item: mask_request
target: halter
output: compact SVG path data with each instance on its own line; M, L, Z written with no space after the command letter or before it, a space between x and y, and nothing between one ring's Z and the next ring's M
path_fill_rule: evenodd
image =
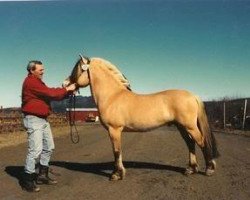
M83 71L87 71L89 68L90 67L89 64L83 64L82 63L81 68Z
M76 144L79 143L80 137L79 139L79 135L75 122L75 110L76 98L75 94L74 94L70 96L70 104L69 117L70 133L72 143ZM74 112L72 116L72 113L72 109L74 109ZM74 126L75 131L74 133L73 128Z
M85 57L80 54L79 55L83 63L81 66L81 68L83 71L87 71L88 75L89 79L90 78L89 74L89 70L90 64L89 65L90 61L89 58Z
M75 113L74 111L73 116L72 114L72 108L75 111L76 100L76 98L75 94L72 94L70 97L70 105L69 116L70 132L71 139L72 143L76 144L79 143L80 137L79 139L79 135L75 122ZM83 71L87 71L88 75L89 79L90 78L89 69L89 61L90 60L82 58L84 57L80 55L81 58L84 63L84 60L88 60L87 61L88 64L83 64L82 63L81 68ZM77 88L79 88L79 84L75 83ZM77 90L79 94L79 89L78 90ZM73 129L74 127L75 131Z

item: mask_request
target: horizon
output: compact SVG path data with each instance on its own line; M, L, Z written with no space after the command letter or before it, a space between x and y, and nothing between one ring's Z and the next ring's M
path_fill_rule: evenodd
M185 89L201 97L203 101L208 101L226 98L250 98L250 92L249 86L250 62L250 2L244 1L225 1L221 0L213 1L163 1L159 0L153 1L136 1L131 0L123 1L108 0L104 1L97 0L93 1L87 0L83 1L10 1L0 2L0 24L1 28L0 65L1 69L0 78L1 82L6 84L0 84L0 91L2 95L0 99L0 106L6 107L21 107L21 91L22 83L27 74L26 67L29 60L37 59L42 61L45 67L44 82L50 87L60 87L61 83L70 73L80 53L90 57L101 57L113 63L128 79L134 92L141 94L152 93L168 89ZM82 96L91 96L89 88L80 89Z
M234 98L225 97L220 99L215 99L206 101L202 101L205 103L218 102L224 102L239 101L246 100L250 100L250 97L240 98L236 98L238 97ZM0 110L11 109L21 109L21 106L17 107L1 107L0 105ZM80 94L75 96L77 97L81 97L88 98L93 96L84 96ZM66 99L59 101L52 101L55 102L60 102L65 100ZM77 100L76 101L77 103Z

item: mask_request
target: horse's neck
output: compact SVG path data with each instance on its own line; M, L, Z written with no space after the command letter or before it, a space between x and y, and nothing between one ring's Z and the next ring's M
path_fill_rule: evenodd
M120 92L123 88L117 81L110 72L106 69L100 68L101 67L96 67L92 66L94 67L89 68L91 87L91 91L92 95L94 98L95 102L99 109L101 109L103 107L105 108L107 105L109 99L112 98L113 95Z

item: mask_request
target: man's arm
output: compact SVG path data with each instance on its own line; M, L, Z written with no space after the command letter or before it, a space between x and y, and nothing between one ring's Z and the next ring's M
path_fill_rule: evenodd
M52 100L60 100L64 98L68 93L75 90L75 85L73 84L69 86L66 88L51 88L47 87L44 83L38 80L37 80L33 82L32 83L32 87L30 87L31 92L38 96L42 97L46 97Z

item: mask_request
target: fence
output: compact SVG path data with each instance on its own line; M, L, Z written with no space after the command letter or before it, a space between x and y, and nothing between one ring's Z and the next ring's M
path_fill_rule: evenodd
M0 133L15 132L19 131L23 131L24 129L23 125L22 116L21 112L19 110L5 111L1 110L0 113ZM52 127L67 125L68 123L68 122L65 115L63 114L59 114L53 113L48 117L48 121L49 121Z
M212 129L231 129L250 130L250 98L245 99L229 100L215 101L205 102L206 112L207 110L208 119ZM20 109L0 109L0 133L7 132L14 132L24 130L22 119L22 115ZM67 125L68 123L67 119L65 114L58 114L52 113L48 119L52 127Z
M248 98L249 99L245 99L227 100L219 101L205 102L205 105L208 116L209 121L212 127L216 129L216 128L223 129L235 129L246 130L250 130L250 99Z

